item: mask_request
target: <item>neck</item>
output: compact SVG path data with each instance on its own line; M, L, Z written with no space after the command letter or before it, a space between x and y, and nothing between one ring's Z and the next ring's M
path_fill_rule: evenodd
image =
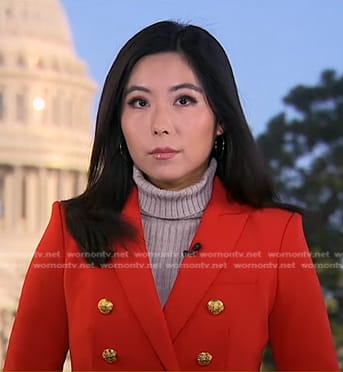
M202 213L209 201L212 193L213 181L215 175L217 164L216 160L212 159L209 166L197 183L180 190L167 190L158 188L148 181L140 170L134 166L133 177L138 189L140 206L142 214L167 219L180 219L191 218Z

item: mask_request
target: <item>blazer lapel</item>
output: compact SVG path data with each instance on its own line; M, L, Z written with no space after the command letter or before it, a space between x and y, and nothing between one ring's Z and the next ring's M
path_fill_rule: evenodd
M120 252L127 252L127 255L119 255L113 259L117 265L116 273L130 303L131 307L144 330L161 362L166 370L180 370L171 340L168 328L160 302L152 272L149 266L150 263L145 243L138 202L138 192L134 188L123 210L123 215L130 223L134 225L138 233L138 241L127 243L125 248L126 250L120 249Z
M223 253L232 251L237 243L247 221L249 208L229 201L224 187L218 179L215 179L212 199L210 201L200 223L198 230L193 239L191 246L198 242L201 244L201 249L193 256L186 256L183 261L173 288L164 309L165 317L169 327L169 331L173 342L184 325L200 302L206 291L224 266L224 264L227 259Z

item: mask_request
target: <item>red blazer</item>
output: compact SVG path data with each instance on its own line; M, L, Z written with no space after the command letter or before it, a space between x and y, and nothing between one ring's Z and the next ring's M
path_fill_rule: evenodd
M4 371L60 371L69 348L74 371L170 370L205 370L259 371L264 347L271 341L277 369L288 371L339 370L325 306L319 284L304 237L300 215L279 209L257 210L229 201L221 183L216 178L213 194L193 241L201 243L202 247L195 256L186 256L165 307L161 309L144 241L136 189L131 195L122 213L137 227L140 237L139 242L115 247L117 254L106 268L90 268L85 262L76 243L66 228L61 204L55 202L50 222L33 258L24 285L4 367ZM207 303L220 299L219 314L215 315ZM113 307L101 312L98 307L100 299L106 299Z

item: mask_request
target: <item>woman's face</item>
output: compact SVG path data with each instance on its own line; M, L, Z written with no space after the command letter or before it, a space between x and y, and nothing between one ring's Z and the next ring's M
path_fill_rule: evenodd
M202 176L208 165L210 155L216 135L222 134L222 129L217 123L214 115L208 103L202 87L191 67L179 53L170 52L146 56L139 60L132 72L124 92L121 123L123 132L129 152L135 164L145 175L150 182L162 189L179 190L197 182Z

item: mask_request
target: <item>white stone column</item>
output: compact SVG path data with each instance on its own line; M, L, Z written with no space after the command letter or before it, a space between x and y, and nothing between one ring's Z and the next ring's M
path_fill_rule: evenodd
M84 192L86 188L87 184L87 177L86 173L80 172L78 172L77 175L77 193L78 195Z
M12 205L13 209L14 225L15 231L21 231L22 229L23 215L22 217L23 199L23 171L22 167L18 166L17 165L14 169L13 178L13 190Z
M43 168L39 168L38 171L38 183L37 194L38 206L39 226L40 224L39 229L44 229L46 222L48 218L47 207L47 196L48 182L47 177L48 179L48 173L47 169Z
M60 198L63 199L68 199L74 196L75 196L75 183L76 181L75 176L72 172L64 170L60 171Z
M50 170L43 168L39 168L39 188L38 186L39 193L38 198L40 206L39 209L39 229L45 229L51 215L52 203L58 199L58 191L59 187L58 172L57 170Z
M11 231L14 224L14 192L13 188L14 182L13 173L12 171L5 173L4 188L4 230L7 231Z
M46 210L46 214L47 218L46 219L46 224L47 222L49 217L50 217L52 205L54 201L58 200L58 187L59 189L58 171L56 170L49 170L48 172L47 187L47 191Z
M25 175L27 184L26 189L26 212L27 210L26 222L27 230L30 232L35 232L39 229L38 218L39 211L38 190L39 190L38 185L38 175L35 170L31 170Z
M4 229L4 187L5 173L1 168L1 164L0 167L0 231Z

